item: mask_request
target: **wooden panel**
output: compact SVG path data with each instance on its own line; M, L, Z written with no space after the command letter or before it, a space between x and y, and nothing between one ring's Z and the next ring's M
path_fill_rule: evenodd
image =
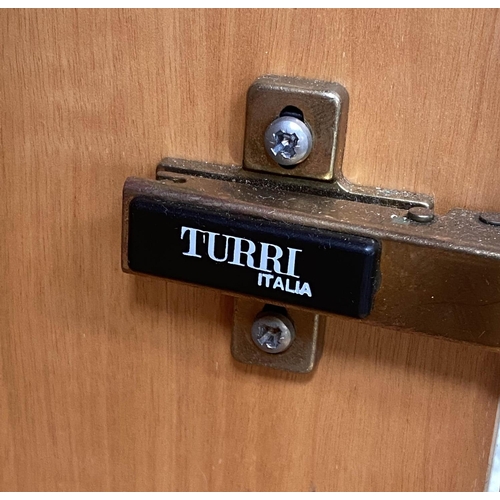
M3 287L0 302L0 488L22 490L234 490L422 490L482 490L499 392L500 360L497 354L474 347L374 328L352 321L330 318L324 355L314 375L297 376L239 365L229 356L232 299L213 292L124 275L120 269L120 205L123 180L130 175L153 177L155 163L164 155L239 164L242 156L246 88L263 73L289 74L341 81L351 93L351 108L345 162L346 175L358 182L435 193L440 212L453 206L498 209L500 109L500 24L497 11L295 11L67 11L1 11L1 224L0 267Z

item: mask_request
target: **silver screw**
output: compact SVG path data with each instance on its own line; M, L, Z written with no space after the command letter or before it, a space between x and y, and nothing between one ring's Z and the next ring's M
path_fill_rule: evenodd
M432 222L434 218L434 214L432 210L428 208L422 207L413 207L408 210L407 215L408 218L413 221L423 223L427 223Z
M266 352L275 354L280 353L289 348L295 337L295 329L291 320L283 314L271 312L263 312L258 314L252 326L251 333L253 341L257 347Z
M294 166L305 160L309 155L311 151L313 141L311 132L308 126L302 121L297 118L289 116L284 116L276 119L268 126L264 137L266 150L272 159L282 166Z

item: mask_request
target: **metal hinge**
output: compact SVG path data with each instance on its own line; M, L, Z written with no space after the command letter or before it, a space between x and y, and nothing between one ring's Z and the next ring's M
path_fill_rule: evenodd
M434 215L432 196L408 192L357 186L344 179L341 168L348 112L348 93L340 84L267 75L258 79L248 91L247 114L243 167L219 165L171 158L163 159L157 169L157 181L129 177L124 187L122 264L124 271L150 275L219 289L236 296L231 353L239 361L299 372L310 372L320 353L325 314L339 314L358 318L369 323L499 348L500 340L500 215L455 209L442 216Z

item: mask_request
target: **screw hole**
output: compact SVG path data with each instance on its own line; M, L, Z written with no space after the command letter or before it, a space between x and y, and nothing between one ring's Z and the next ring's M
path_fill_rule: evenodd
M298 119L304 122L304 115L302 111L298 108L294 106L290 105L283 108L283 109L280 113L280 117L286 116L290 116Z
M164 176L162 176L161 180L164 181L170 181L176 183L183 183L187 182L187 179L182 177Z
M286 316L287 315L287 311L285 307L278 306L270 304L265 304L261 312L264 313L279 313Z

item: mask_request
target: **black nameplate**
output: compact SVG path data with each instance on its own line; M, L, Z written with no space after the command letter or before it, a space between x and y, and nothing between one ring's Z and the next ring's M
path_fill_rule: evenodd
M200 285L331 313L360 317L368 315L371 309L377 271L379 243L373 239L245 216L234 213L208 211L203 207L156 200L140 196L133 199L129 206L128 265L132 271Z

